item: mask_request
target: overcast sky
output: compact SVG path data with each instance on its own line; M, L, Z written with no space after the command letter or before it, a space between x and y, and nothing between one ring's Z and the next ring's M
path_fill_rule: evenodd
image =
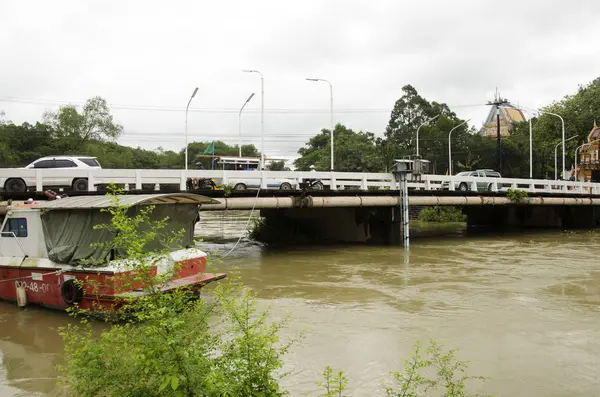
M335 121L356 129L382 134L394 103L405 84L412 84L426 99L447 103L463 118L471 118L471 124L480 127L489 109L480 105L493 98L495 87L513 103L531 107L543 106L598 77L600 0L559 1L541 0L491 2L482 0L460 1L343 0L265 1L50 1L0 1L0 108L12 122L37 121L45 109L57 108L61 103L81 104L90 96L99 95L108 100L116 120L125 127L121 144L151 148L181 149L184 144L184 108L195 86L200 88L189 109L189 141L219 139L235 144L238 140L238 110L252 91L257 94L243 112L243 140L260 146L260 77L256 74L241 73L241 69L258 69L265 76L265 151L268 156L293 156L307 139L329 124L329 89L325 83L306 82L306 76L330 80L334 90Z

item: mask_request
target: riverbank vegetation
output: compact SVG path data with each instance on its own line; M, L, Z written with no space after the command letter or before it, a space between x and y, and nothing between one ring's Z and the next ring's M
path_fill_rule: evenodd
M419 220L425 222L439 222L443 223L460 222L466 222L466 216L462 213L462 209L460 207L448 206L437 206L433 207L429 206L425 206L419 213Z

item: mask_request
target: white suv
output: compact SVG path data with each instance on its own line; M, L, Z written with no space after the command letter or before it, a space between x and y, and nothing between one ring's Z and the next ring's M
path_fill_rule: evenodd
M19 169L101 169L101 165L98 162L96 157L86 156L48 156L36 160L28 165ZM80 177L76 178L65 176L63 177L43 178L44 187L71 187L77 191L88 191L88 179ZM35 187L36 183L35 177L19 177L0 178L0 187L4 187L4 190L8 192L26 192L30 187Z

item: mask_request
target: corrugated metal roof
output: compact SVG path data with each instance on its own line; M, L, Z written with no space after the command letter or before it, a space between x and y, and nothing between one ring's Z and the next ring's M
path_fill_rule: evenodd
M200 195L188 193L171 193L167 194L151 194L129 195L118 195L119 204L124 206L137 205L151 205L174 204L216 204L220 202L208 197ZM38 202L30 207L51 210L68 209L96 209L114 207L113 196L79 196L77 197L70 197L49 201Z

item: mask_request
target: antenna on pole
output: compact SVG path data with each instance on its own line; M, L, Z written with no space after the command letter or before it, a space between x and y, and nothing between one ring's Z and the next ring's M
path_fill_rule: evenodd
M494 96L494 101L488 101L487 105L494 106L496 107L496 113L497 135L497 169L500 174L503 175L502 164L502 153L501 140L500 117L500 105L506 105L509 103L508 100L501 98L501 97L497 87Z

